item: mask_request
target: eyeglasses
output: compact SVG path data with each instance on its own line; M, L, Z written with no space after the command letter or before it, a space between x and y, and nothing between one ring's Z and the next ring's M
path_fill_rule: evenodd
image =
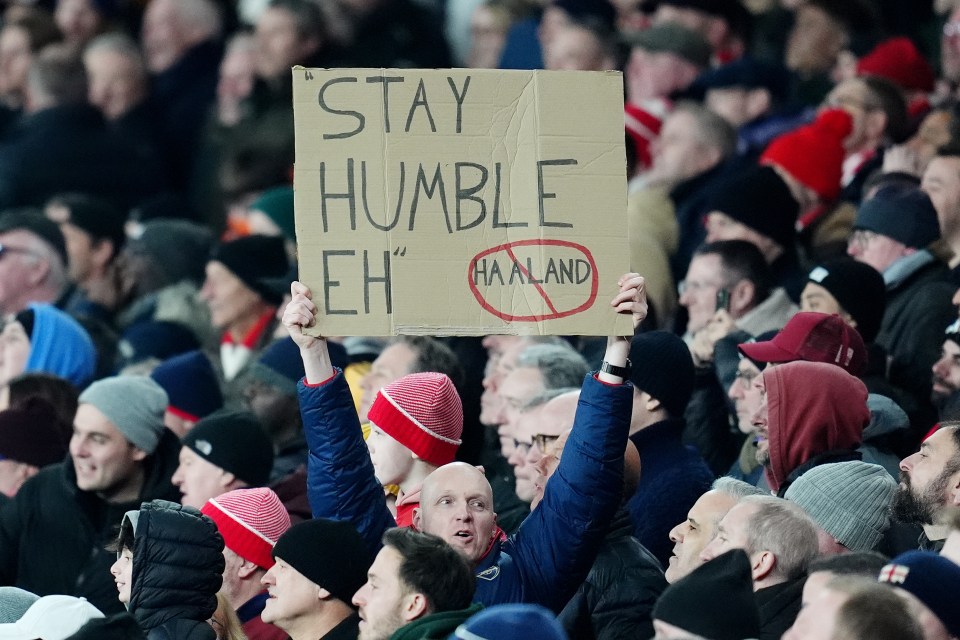
M750 371L742 371L738 370L735 375L735 379L739 380L746 389L758 375L756 372Z
M869 244L879 235L875 232L862 229L858 229L853 231L853 232L849 239L849 245L855 246L861 250L866 249Z
M542 434L535 434L532 439L532 444L538 448L542 454L546 454L548 446L559 439L559 435L550 435L540 433Z
M708 283L695 281L681 280L677 286L678 295L682 296L688 291L692 293L702 290L720 288L722 285L718 283Z

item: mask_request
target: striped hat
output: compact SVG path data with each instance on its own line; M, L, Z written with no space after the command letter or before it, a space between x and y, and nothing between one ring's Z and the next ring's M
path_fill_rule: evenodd
M224 540L225 546L242 558L252 562L265 569L271 568L274 563L272 551L276 542L291 526L289 515L275 492L267 488L250 488L234 490L211 499L202 507L201 512L213 520Z
M407 375L381 389L368 412L369 421L402 444L424 461L439 466L452 462L459 446L463 423L462 403L450 378L443 374L430 372Z

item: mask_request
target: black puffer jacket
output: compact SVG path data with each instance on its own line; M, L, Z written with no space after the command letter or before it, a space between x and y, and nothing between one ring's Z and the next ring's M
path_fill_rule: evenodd
M129 610L150 640L214 640L216 635L207 621L217 608L216 594L221 586L224 567L223 540L214 523L196 509L161 500L142 504L135 526L132 583ZM132 525L129 516L124 518L123 527Z

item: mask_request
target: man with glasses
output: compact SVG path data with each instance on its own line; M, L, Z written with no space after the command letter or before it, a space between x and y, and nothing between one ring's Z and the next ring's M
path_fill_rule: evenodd
M523 414L518 422L515 437L515 450L509 461L513 465L516 478L517 495L526 502L532 502L536 493L537 465L546 453L550 445L555 442L562 433L572 427L580 392L579 388L566 388L546 393L543 403Z
M931 366L940 358L943 329L956 317L951 301L955 288L948 282L949 270L925 248L940 238L940 228L934 207L929 197L919 189L902 189L887 187L859 207L847 251L854 259L871 266L882 274L886 289L886 307L876 342L888 352L890 382L908 392L926 418L913 426L924 432L936 420L930 403L931 383L930 376Z

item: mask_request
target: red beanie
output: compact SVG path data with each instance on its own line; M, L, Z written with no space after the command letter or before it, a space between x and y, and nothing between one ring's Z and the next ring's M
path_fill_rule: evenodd
M932 67L920 53L913 42L908 37L895 37L878 44L872 51L858 61L857 68L858 75L873 75L887 79L904 89L930 92L934 90L935 77Z
M368 412L369 421L402 444L426 462L439 466L452 462L459 446L463 424L462 403L450 378L440 373L427 372L407 375L381 389Z
M291 526L289 515L276 493L267 488L236 489L211 499L201 508L201 512L213 520L223 538L225 546L242 558L251 562L264 569L270 569L274 563L272 551L276 542Z
M845 155L843 140L852 132L853 118L843 109L835 108L822 111L813 123L800 127L773 140L761 157L760 163L778 165L807 187L811 188L825 201L834 200L839 194L841 187L842 165Z

